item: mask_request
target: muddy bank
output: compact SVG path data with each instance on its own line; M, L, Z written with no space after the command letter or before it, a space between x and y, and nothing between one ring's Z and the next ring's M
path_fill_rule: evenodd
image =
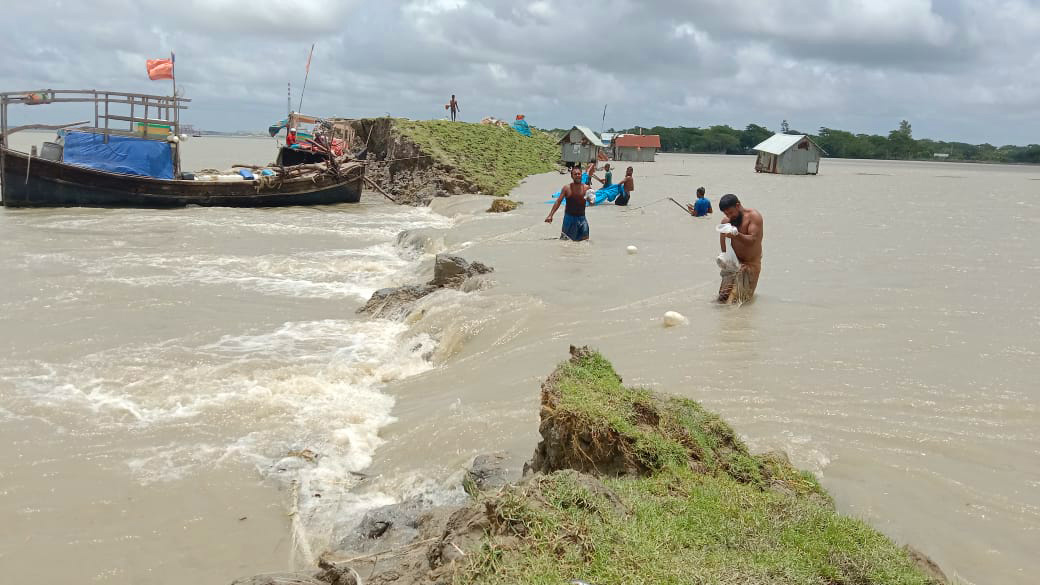
M563 582L579 578L592 583L652 582L831 583L935 585L947 582L940 569L917 552L899 547L861 521L836 514L830 499L811 474L794 469L782 453L751 454L729 425L691 400L627 387L604 356L587 348L571 348L571 358L557 367L541 385L540 440L520 482L505 484L504 453L478 457L463 481L470 499L461 506L436 506L420 497L371 511L322 556L317 572L291 575L295 582L316 585ZM269 583L272 575L237 581L239 585Z
M482 194L504 196L527 176L555 169L559 152L554 142L547 134L539 132L531 137L523 137L510 128L458 122L408 120L393 118L339 120L353 131L355 151L365 147L368 163L367 176L401 204L426 205L432 198L463 194Z

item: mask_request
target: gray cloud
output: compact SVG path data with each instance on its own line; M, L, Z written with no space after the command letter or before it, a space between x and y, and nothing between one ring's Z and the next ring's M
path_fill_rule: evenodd
M310 43L317 43L303 110L320 115L357 116L391 114L419 118L442 117L448 94L458 94L464 119L474 121L488 114L507 119L522 111L536 125L552 127L578 123L599 127L603 104L609 103L606 126L762 124L775 129L783 118L804 131L826 126L882 134L909 118L917 136L995 143L1039 143L1040 85L1034 73L1040 62L1040 4L1024 0L897 0L862 2L823 0L784 4L770 0L661 2L601 1L412 0L404 2L237 0L96 0L89 3L52 0L14 3L4 9L13 32L0 38L0 75L6 89L97 88L168 93L168 82L146 80L143 61L177 51L178 84L194 100L186 119L211 130L261 129L284 114L287 82L292 81L297 105Z

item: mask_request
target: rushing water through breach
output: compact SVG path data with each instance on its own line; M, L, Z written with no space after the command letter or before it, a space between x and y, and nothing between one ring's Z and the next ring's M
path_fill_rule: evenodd
M596 345L629 382L687 395L720 412L757 449L784 448L796 464L819 473L841 509L932 555L948 572L973 583L1031 583L1040 533L1040 393L1037 232L1040 216L1032 167L824 160L817 178L755 175L749 157L660 156L657 163L636 165L637 188L630 209L605 207L589 210L592 242L581 245L556 242L561 217L546 227L547 199L566 179L559 175L532 176L516 193L525 204L510 214L484 215L487 199L451 198L424 210L385 205L368 194L362 205L270 210L4 210L0 215L4 249L0 262L0 411L0 491L0 572L13 578L56 581L225 583L238 576L288 568L295 532L285 512L297 501L304 539L315 549L364 508L419 493L451 499L458 472L475 454L505 447L517 463L529 455L537 438L537 385L573 344ZM717 284L715 219L694 221L663 197L689 200L702 183L713 200L730 190L765 215L764 268L757 300L739 309L711 304ZM493 265L495 286L482 292L437 292L405 323L371 321L353 312L375 288L427 279L432 254L445 249ZM686 314L691 324L665 330L659 320L668 309ZM256 140L257 161L273 147Z

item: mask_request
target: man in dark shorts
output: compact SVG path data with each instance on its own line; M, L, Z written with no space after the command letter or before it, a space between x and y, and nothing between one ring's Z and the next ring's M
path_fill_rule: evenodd
M631 197L631 193L635 188L634 186L633 167L629 166L626 170L626 175L619 184L621 185L622 189L615 201L615 205L627 206Z
M460 110L458 102L456 100L456 96L452 93L450 101L448 105L450 110L451 121L456 121L456 115Z
M560 239L565 239L573 241L584 241L589 239L589 227L585 215L588 187L582 183L582 172L580 166L574 166L571 170L572 182L561 189L560 196L553 205L552 209L544 221L552 224L553 216L562 204L566 200L565 213Z

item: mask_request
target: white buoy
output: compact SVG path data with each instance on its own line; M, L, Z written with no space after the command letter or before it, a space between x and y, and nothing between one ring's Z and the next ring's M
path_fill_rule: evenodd
M629 245L626 249L629 254L635 254L639 251L637 247L633 245Z
M180 141L186 141L189 139L189 135L184 133L183 133L179 135Z
M688 324L688 319L680 313L673 311L667 311L663 317L663 322L666 327L670 327L675 326Z

